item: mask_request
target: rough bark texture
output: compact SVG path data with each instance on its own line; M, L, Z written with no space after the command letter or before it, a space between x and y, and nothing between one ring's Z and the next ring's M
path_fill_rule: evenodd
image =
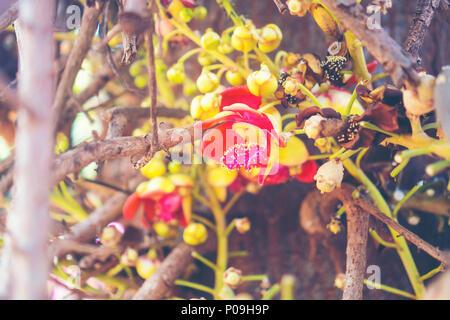
M403 45L404 50L411 54L416 60L418 56L423 44L427 30L430 25L434 15L435 11L439 8L441 0L418 0L416 9L414 17L411 22L409 27L408 36L404 42Z
M51 184L50 173L53 148L52 128L53 76L53 57L52 16L54 1L50 0L37 1L29 0L20 0L19 5L19 21L16 25L16 29L19 46L20 68L19 92L21 100L27 102L28 108L21 108L18 115L18 129L16 141L16 152L15 177L16 187L14 192L13 207L8 217L7 224L9 235L6 239L4 256L2 260L4 268L2 274L8 280L1 283L6 285L9 297L15 299L37 299L46 298L48 269L46 254L46 247L48 239L49 206L48 202Z

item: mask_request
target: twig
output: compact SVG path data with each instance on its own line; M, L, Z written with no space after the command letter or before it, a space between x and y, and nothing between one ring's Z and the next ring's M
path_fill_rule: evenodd
M97 9L95 5L92 7L87 7L84 12L80 29L79 34L69 55L66 65L56 92L54 105L53 107L55 111L57 121L60 121L60 117L63 112L64 106L70 98L70 94L72 91L72 87L78 72L81 67L82 62L89 51L92 39L97 29L99 17L102 11L102 8Z
M413 69L414 63L410 57L403 54L402 49L398 43L393 39L389 35L384 29L376 29L372 30L368 28L367 23L369 17L365 14L361 5L353 1L322 0L320 1L330 9L339 21L343 28L352 32L378 61L381 63L385 71L390 74L395 85L400 86L405 81L414 85L418 84L418 77L417 72Z
M418 236L407 229L401 225L397 222L390 218L385 215L372 205L368 200L363 198L355 199L355 204L360 207L365 211L372 215L396 231L407 240L414 244L418 248L426 252L431 256L443 263L446 267L450 265L450 255L448 252L444 252L425 241Z
M155 61L153 40L154 26L153 16L151 12L150 15L151 19L150 24L150 28L146 32L145 36L147 45L148 63L148 71L149 77L148 86L150 102L150 122L152 134L151 143L151 149L149 154L151 158L158 148L159 146L158 136L157 111L156 109L157 105L157 90L155 70Z
M418 0L416 9L414 17L411 22L409 28L408 35L403 44L403 49L412 55L413 58L417 60L418 55L421 48L423 44L425 38L426 32L433 18L435 11L439 8L441 0Z
M288 8L285 3L284 3L280 0L273 0L273 1L277 7L277 8L281 14L285 14L288 10Z

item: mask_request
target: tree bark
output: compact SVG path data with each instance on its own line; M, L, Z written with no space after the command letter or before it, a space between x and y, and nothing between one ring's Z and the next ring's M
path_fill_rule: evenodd
M18 40L20 64L19 75L19 92L21 101L27 102L27 108L20 108L18 115L18 125L16 143L15 183L16 187L13 194L13 205L7 221L8 235L5 239L5 249L2 261L4 270L1 274L7 278L2 281L3 288L8 298L17 299L41 299L47 297L47 279L48 275L47 250L49 215L49 196L51 184L51 169L53 149L52 127L53 77L53 58L54 53L52 29L53 0L19 0L19 19L16 25L16 32Z

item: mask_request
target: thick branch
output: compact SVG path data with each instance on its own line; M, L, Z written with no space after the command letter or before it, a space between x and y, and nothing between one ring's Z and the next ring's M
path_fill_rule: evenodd
M192 256L193 248L184 243L180 243L172 251L149 279L147 279L138 291L133 298L133 300L159 300L164 298L166 293L170 290L174 282L182 273L193 260Z
M8 230L2 260L3 269L1 273L6 279L2 279L1 284L12 299L41 299L47 297L47 287L48 267L46 255L46 247L48 239L49 221L50 170L53 152L52 125L53 119L51 106L53 102L53 42L52 27L54 0L35 1L31 0L19 0L19 19L16 24L16 32L18 43L20 64L19 77L19 93L21 101L26 101L28 107L19 109L15 153L16 161L14 169L14 178L16 182L16 188L13 195L13 204L7 220L7 226Z
M366 255L369 219L369 215L356 205L352 196L354 188L347 184L343 184L342 187L337 189L327 196L341 201L346 211L347 227L346 270L346 274L345 285L343 295L343 300L362 300L363 296L363 289L366 264ZM331 203L328 198L324 203Z
M413 69L414 63L410 57L404 54L399 44L393 39L389 35L384 29L369 29L367 23L369 18L364 12L362 6L354 1L322 0L322 3L328 7L334 14L343 28L352 32L362 43L369 51L382 65L386 72L390 74L395 85L400 86L404 80L412 84L418 84L418 73Z
M136 136L134 137L123 137L90 142L82 145L59 156L54 163L54 170L53 183L55 184L62 180L67 175L71 173L78 172L89 163L94 162L145 154L149 151L150 143L146 136ZM160 133L160 150L168 149L182 143L188 143L192 142L193 130L192 128L178 128L166 130Z
M421 48L423 44L425 38L426 32L433 18L435 11L439 8L441 0L418 0L415 14L410 24L407 38L406 39L403 44L403 49L412 55L413 58L417 60L418 55Z

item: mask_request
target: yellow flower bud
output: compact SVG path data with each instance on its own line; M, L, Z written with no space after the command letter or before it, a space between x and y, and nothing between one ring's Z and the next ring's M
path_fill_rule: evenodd
M248 76L247 81L247 85L251 93L257 96L266 97L271 96L275 92L278 87L277 79L270 71L266 65L262 65L260 70L254 72Z
M244 52L248 52L255 48L257 43L257 41L253 35L249 27L247 26L238 26L233 32L231 39L231 44L233 48L239 51Z
M345 284L345 274L341 273L338 273L335 278L334 285L335 287L342 290L344 288Z
M129 266L135 266L138 258L138 253L135 249L131 248L127 248L123 254L121 256L121 264Z
M185 74L184 65L182 64L176 64L170 68L169 69L166 74L169 81L170 81L176 84L180 84L184 82L185 80Z
M230 267L224 272L223 277L224 283L233 289L237 288L242 282L242 271L233 267Z
M220 107L220 101L219 96L213 93L208 93L204 95L201 100L201 106L204 112L205 110L205 112L209 111L214 108Z
M239 219L235 219L235 223L236 229L239 233L243 234L247 233L250 229L251 228L251 224L248 218L246 217Z
M213 91L217 89L219 85L219 81L217 77L214 73L204 70L197 79L197 87L201 93L208 93Z
M217 197L220 202L225 202L225 201L227 197L227 188L225 187L213 187L214 191Z
M258 47L264 52L270 52L274 50L280 45L282 38L282 33L280 29L277 25L273 24L267 24L261 31L260 37L258 41Z
M203 110L201 106L202 95L198 95L192 99L190 109L190 115L195 119L199 119L203 111Z
M157 192L170 193L174 191L175 190L175 186L169 178L165 177L156 177L148 181L142 183L137 186L136 191L139 195L144 195L148 193Z
M334 234L335 234L339 233L341 229L341 225L340 221L334 218L332 218L330 222L327 226L327 230L328 229Z
M141 173L146 177L150 179L155 177L164 175L166 172L166 167L163 161L159 159L154 158L153 157L147 165L146 165L141 169Z
M202 6L198 6L194 8L193 13L195 18L201 20L205 19L207 15L208 11L207 11L206 7Z
M245 79L241 74L240 72L234 70L230 70L228 71L227 71L225 76L226 76L227 81L233 86L238 86L242 85L245 81Z
M69 148L69 140L67 136L62 132L58 132L56 139L55 152L57 154L64 152Z
M220 35L213 31L212 29L208 28L205 33L201 38L201 43L202 47L208 50L216 50L219 45L221 40Z
M165 222L161 221L156 221L158 222L153 223L153 228L157 235L158 235L164 238L168 238L171 232L170 226Z
M136 263L136 270L139 276L144 279L148 279L156 270L160 264L159 260L154 259L150 259L150 258L146 256L143 256L139 257Z
M321 193L333 191L336 187L340 187L342 181L344 176L344 169L342 161L333 159L327 162L320 167L317 172L314 178L316 180L316 184L317 188L321 191Z
M190 223L185 229L183 233L183 239L187 244L195 246L203 243L207 240L208 234L206 228L203 224L197 223Z

